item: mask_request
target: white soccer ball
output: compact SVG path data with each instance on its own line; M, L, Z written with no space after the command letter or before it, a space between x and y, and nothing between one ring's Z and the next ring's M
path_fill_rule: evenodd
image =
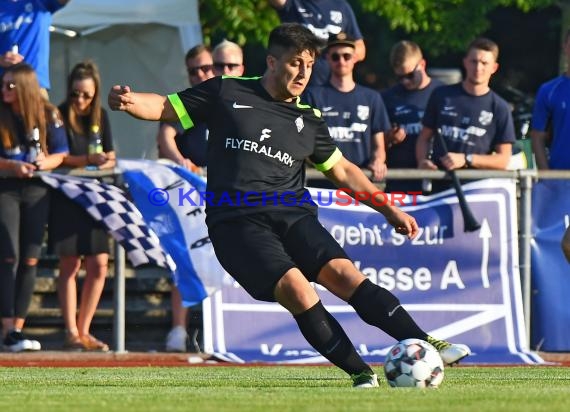
M425 341L418 339L407 339L399 342L391 348L384 362L384 371L390 387L410 387L425 388L429 387L433 388L437 387L442 383L444 376L444 365L439 353L432 345Z

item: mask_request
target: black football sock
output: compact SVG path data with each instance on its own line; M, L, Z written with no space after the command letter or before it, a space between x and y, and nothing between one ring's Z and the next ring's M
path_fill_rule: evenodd
M416 338L424 340L427 338L427 334L418 326L409 314L400 304L399 300L389 291L373 283L368 278L360 284L348 302L362 319L369 324L379 328L394 338L398 341L409 338Z
M309 309L302 313L294 316L303 335L310 344L329 361L351 375L363 372L372 372L371 368L366 364L358 354L345 332L337 321L324 307L320 301Z

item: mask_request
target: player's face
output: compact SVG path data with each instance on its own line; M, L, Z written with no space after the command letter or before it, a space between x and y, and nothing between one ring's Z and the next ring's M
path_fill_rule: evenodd
M309 81L312 72L314 61L314 55L307 50L297 53L293 51L284 53L281 57L270 59L270 69L274 78L274 83L276 95L274 98L288 101L290 99L301 95L305 89Z
M395 74L399 82L405 89L410 90L417 90L421 86L423 79L425 67L425 60L415 57L413 58L406 59L402 65L394 70L394 74Z
M472 49L463 60L466 73L466 80L474 86L481 85L488 85L491 77L498 69L498 63L496 62L492 52L482 50Z
M18 98L16 89L17 85L14 80L12 73L8 72L4 76L2 80L1 90L4 103L11 104L17 102Z
M86 79L77 80L72 83L72 89L70 92L70 98L72 106L76 113L80 115L84 115L89 114L91 105L95 94L96 88L94 80L91 78L84 78Z
M193 58L187 59L186 63L189 80L191 86L197 85L210 78L214 77L213 66L213 60L210 52L204 51Z
M341 46L332 46L327 52L326 58L333 74L339 76L351 74L354 68L355 61L354 54L354 48L347 46L339 45Z
M235 50L229 49L225 49L220 51L213 56L214 63L214 72L216 76L226 75L231 76L242 76L244 71L244 67L241 55Z

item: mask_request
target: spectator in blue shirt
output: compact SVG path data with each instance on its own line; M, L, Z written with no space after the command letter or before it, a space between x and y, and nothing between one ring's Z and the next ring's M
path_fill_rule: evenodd
M531 131L532 145L538 169L570 169L570 49L570 28L566 33L563 48L566 61L566 72L559 76L545 83L540 87L536 96L531 125Z
M46 90L50 89L49 70L50 40L49 28L52 20L52 15L67 4L69 0L14 0L10 1L2 1L0 17L0 74L8 67L23 61L29 64L36 72L41 88Z
M49 188L39 179L31 179L34 171L52 169L60 165L68 151L66 132L58 109L43 98L37 77L32 67L23 62L7 68L1 77L0 128L0 169L8 172L12 177L0 178L0 263L0 311L4 349L13 352L40 350L42 345L36 340L26 338L22 332L34 288L38 262L49 211Z

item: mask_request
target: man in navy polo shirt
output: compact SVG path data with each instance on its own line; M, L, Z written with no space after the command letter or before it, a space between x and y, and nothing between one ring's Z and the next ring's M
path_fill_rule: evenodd
M499 50L497 44L487 38L478 38L471 43L463 60L466 75L463 81L455 85L443 86L432 92L423 119L423 126L416 145L416 160L420 169L437 169L450 170L463 168L494 169L503 170L507 168L512 152L512 145L516 139L510 106L489 87L490 78L498 69L497 61ZM431 159L427 159L429 140L440 132L449 150L446 154L437 138L433 143L433 154ZM433 191L438 192L451 186L449 182L435 180L433 184Z
M390 128L388 116L381 95L376 91L358 84L354 81L353 72L356 61L355 54L355 41L343 32L330 37L324 53L331 70L331 76L327 83L321 86L310 86L304 95L307 102L320 110L332 137L343 154L348 160L362 168L367 168L372 171L374 180L378 181L384 179L386 172L386 155L384 145L384 131Z
M347 34L350 38L354 39L354 58L355 62L364 60L366 53L366 49L362 34L351 6L346 0L269 0L270 4L276 9L282 23L292 22L301 24L308 28L319 38L326 42L329 38L342 32ZM321 85L326 83L330 75L330 68L324 58L318 58L310 81L310 85Z
M439 80L430 78L426 71L426 61L419 46L411 41L403 40L396 43L392 48L390 54L390 64L398 81L396 85L382 92L382 96L390 118L391 128L385 132L386 154L386 163L388 168L413 169L417 168L415 153L416 142L422 127L422 119L430 96L434 89L444 84ZM388 180L385 188L386 192L402 191L401 192L422 190L420 179L412 180Z

